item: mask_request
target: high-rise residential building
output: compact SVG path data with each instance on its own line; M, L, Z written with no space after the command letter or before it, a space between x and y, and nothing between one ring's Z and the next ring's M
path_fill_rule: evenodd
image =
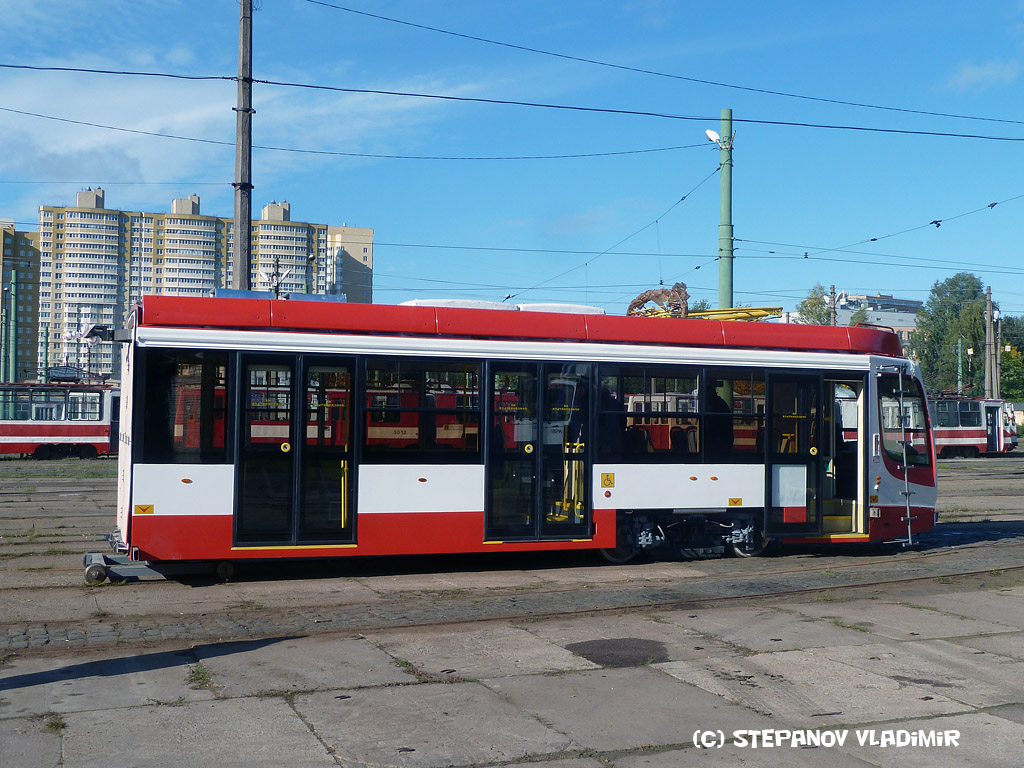
M0 337L0 381L20 381L34 378L36 373L36 336L38 301L38 270L39 264L38 233L17 230L12 220L0 220L0 235L2 242L0 253Z
M180 295L205 295L215 289L229 286L234 267L232 253L233 219L200 214L200 198L196 195L173 200L170 213L134 212L105 208L105 192L98 188L78 193L75 206L41 206L39 224L39 281L36 365L42 378L49 367L65 365L118 379L118 356L114 343L81 338L90 325L120 327L131 307L145 294ZM260 219L253 221L251 279L253 289L294 293L322 293L342 296L346 301L369 303L372 299L372 229L292 222L289 202L272 202L263 208Z

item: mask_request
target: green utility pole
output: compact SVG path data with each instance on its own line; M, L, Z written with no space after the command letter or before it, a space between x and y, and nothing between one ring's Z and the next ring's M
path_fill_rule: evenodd
M15 268L18 263L12 263L9 306L9 312L7 332L8 338L8 349L7 366L8 380L14 382L18 380L17 371L17 333L18 329L17 314L17 272Z
M733 137L731 109L722 109L721 116L720 157L721 185L721 209L719 231L719 295L718 302L720 310L733 307L733 236L732 213L732 145Z

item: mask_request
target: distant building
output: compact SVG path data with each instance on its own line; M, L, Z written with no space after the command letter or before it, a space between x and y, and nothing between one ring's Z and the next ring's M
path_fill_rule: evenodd
M854 314L863 309L867 315L862 322L893 328L899 336L905 347L917 328L917 312L923 307L923 301L897 298L891 295L878 294L872 295L851 295L844 291L837 295L836 306L837 325L849 325Z
M34 378L36 373L36 335L38 304L38 280L39 262L38 233L17 230L12 220L0 220L0 233L2 237L2 249L0 253L0 328L0 381L21 381Z
M92 324L120 327L131 307L145 294L202 295L230 285L233 269L233 219L202 215L198 195L173 200L170 213L133 212L105 208L105 192L98 188L78 193L75 206L41 206L39 224L39 283L35 365L40 379L50 366L67 365L118 378L118 357L112 341L89 345L81 339L82 330ZM252 225L251 286L258 290L268 290L276 280L281 293L339 293L352 303L372 301L372 229L292 222L289 202L267 204Z

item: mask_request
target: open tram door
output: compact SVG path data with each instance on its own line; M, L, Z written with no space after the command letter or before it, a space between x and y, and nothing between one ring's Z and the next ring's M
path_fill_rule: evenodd
M822 507L823 453L822 379L819 375L769 372L767 390L768 404L765 440L766 466L766 483L764 532L767 537L806 536L821 535L823 528Z
M996 453L1002 450L1002 403L990 403L986 402L984 405L986 432L986 451L990 453Z

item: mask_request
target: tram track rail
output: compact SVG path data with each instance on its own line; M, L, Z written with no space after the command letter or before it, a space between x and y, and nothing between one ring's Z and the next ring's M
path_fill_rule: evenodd
M356 582L371 589L365 600L313 600L302 597L303 580L296 581L296 597L291 606L262 606L261 585L280 582L194 583L189 589L198 588L190 605L183 604L180 582L148 582L126 587L72 587L36 588L42 601L62 590L79 597L90 612L64 620L0 622L0 652L45 652L49 649L100 648L129 643L146 647L332 633L360 633L400 627L434 627L492 621L526 621L615 612L694 610L715 605L797 600L825 593L837 603L853 595L955 589L959 580L989 580L998 583L1024 584L1024 538L987 545L980 544L937 551L905 552L879 558L858 556L858 562L828 562L742 572L725 570L688 578L645 580L641 577L597 584L582 582L471 589L459 587L459 573L444 574L450 588L373 590L372 577ZM101 607L120 602L119 589L131 589L124 602L146 608L117 615ZM222 608L210 607L204 590L213 588ZM733 564L738 561L702 561Z
M851 545L845 554L834 550L820 551L804 546L799 550L819 554L824 560L811 564L796 553L750 560L717 558L676 561L684 565L700 568L715 564L726 569L723 573L705 573L701 578L708 581L734 578L747 574L766 577L842 571L861 568L868 564L875 566L910 563L917 560L953 557L965 547L1021 547L1024 553L1024 527L1017 536L993 542L970 541L960 545L941 545L923 549L902 549L891 554L868 554L855 551L859 545ZM465 568L446 574L427 567L407 571L382 569L372 561L362 560L297 563L289 563L286 579L320 579L353 578L369 583L378 576L411 575L421 571L457 580L460 572L500 572L506 568L502 565L485 565L474 561ZM10 544L40 547L40 552L24 551L6 558L0 546L0 560L51 554L53 548L63 545L69 550L58 553L75 558L46 569L51 573L73 573L79 577L82 570L79 556L88 551L106 550L109 546L107 541L90 533L71 531L65 534L41 532L24 541L11 540ZM249 585L282 580L278 567L261 561L250 563L239 561L238 565L243 571L233 581ZM213 582L207 576L183 577L178 580L151 579L144 582L146 589L170 587L179 582ZM5 589L62 589L84 587L80 584L8 585ZM643 568L645 564L618 566L601 562L595 559L592 569ZM549 591L571 590L579 587L575 583L551 587ZM999 533L997 523L991 525L991 531ZM365 565L368 571L361 573L358 565ZM546 567L542 564L536 571L542 574ZM427 566L432 558L428 556L422 563ZM946 536L931 534L932 539ZM772 568L777 562L785 567ZM431 590L409 590L426 593Z

